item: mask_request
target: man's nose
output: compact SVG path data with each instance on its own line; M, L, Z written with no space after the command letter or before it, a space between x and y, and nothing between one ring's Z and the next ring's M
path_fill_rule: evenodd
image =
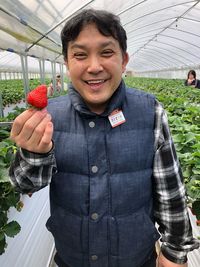
M95 74L100 72L103 71L103 67L101 61L97 56L94 56L90 58L89 61L88 67L87 71L90 73L91 73Z

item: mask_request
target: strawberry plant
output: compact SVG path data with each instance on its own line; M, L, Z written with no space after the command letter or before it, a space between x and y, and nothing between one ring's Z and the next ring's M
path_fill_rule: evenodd
M9 129L4 127L5 128L0 128L0 255L4 253L7 245L6 240L7 237L13 237L18 234L21 228L17 221L9 221L8 216L10 207L13 207L20 211L24 204L20 200L20 194L15 191L9 180L8 169L13 156L17 149L13 142L9 138L9 133L10 135ZM24 109L20 109L16 108L15 112L9 114L8 117L3 119L4 121L8 120L12 120Z
M0 80L0 90L2 94L3 106L5 106L11 104L15 104L25 99L24 89L23 82L22 80ZM40 84L40 80L38 79L31 79L29 82L30 89L32 89L39 85ZM44 83L48 84L50 83L50 79L46 79Z
M16 208L19 212L22 208L23 204L20 200L20 194L15 191L9 180L8 169L13 156L16 152L17 148L13 142L9 138L10 132L9 128L4 127L0 129L0 255L4 253L7 245L6 240L7 237L13 237L20 232L20 226L17 221L13 221L9 222L8 217L9 209L12 207ZM31 90L29 97L29 103L38 107L38 102L40 109L47 105L47 99L46 94L47 88L42 85L42 98L40 95L39 99L36 93L37 100L35 104L35 90ZM25 108L20 108L16 107L13 112L9 113L7 117L3 118L0 118L0 121L13 121L19 114L25 110ZM31 85L32 89L39 84L33 80ZM11 103L13 103L12 97L16 95L15 92L10 99Z
M16 148L12 142L8 139L2 139L4 140L0 142L0 254L1 254L5 251L6 245L6 236L13 237L20 231L20 225L15 221L8 222L8 212L10 208L10 207L14 207L18 210L20 210L21 205L20 204L20 194L16 192L15 191L11 185L8 177L8 169L13 153L15 153L16 149ZM1 136L1 129L0 131L0 138ZM5 132L3 132L4 137L5 136Z
M149 78L126 78L126 83L128 86L137 88L154 94L163 105L166 111L167 111L170 128L182 169L188 197L188 205L190 206L197 218L197 224L200 225L200 152L200 90L195 88L183 86L184 80L178 80L155 79Z

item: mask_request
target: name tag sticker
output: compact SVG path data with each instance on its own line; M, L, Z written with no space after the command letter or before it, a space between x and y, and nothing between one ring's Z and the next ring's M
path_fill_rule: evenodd
M125 118L122 111L117 109L118 110L114 110L108 117L109 120L111 125L113 128L122 124L127 120Z

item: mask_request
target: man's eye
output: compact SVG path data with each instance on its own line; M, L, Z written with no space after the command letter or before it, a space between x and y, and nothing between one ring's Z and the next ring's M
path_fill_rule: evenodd
M76 59L84 59L88 56L86 54L82 53L75 53L74 56Z
M111 50L104 50L106 51L102 51L102 55L105 57L109 57L113 55L114 52Z

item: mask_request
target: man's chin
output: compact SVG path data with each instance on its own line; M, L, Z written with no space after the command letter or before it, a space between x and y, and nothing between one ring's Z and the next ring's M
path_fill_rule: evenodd
M87 106L89 107L92 112L99 113L99 114L104 112L105 109L109 100L105 101L102 100L101 102L99 99L93 99L91 100L86 102Z

